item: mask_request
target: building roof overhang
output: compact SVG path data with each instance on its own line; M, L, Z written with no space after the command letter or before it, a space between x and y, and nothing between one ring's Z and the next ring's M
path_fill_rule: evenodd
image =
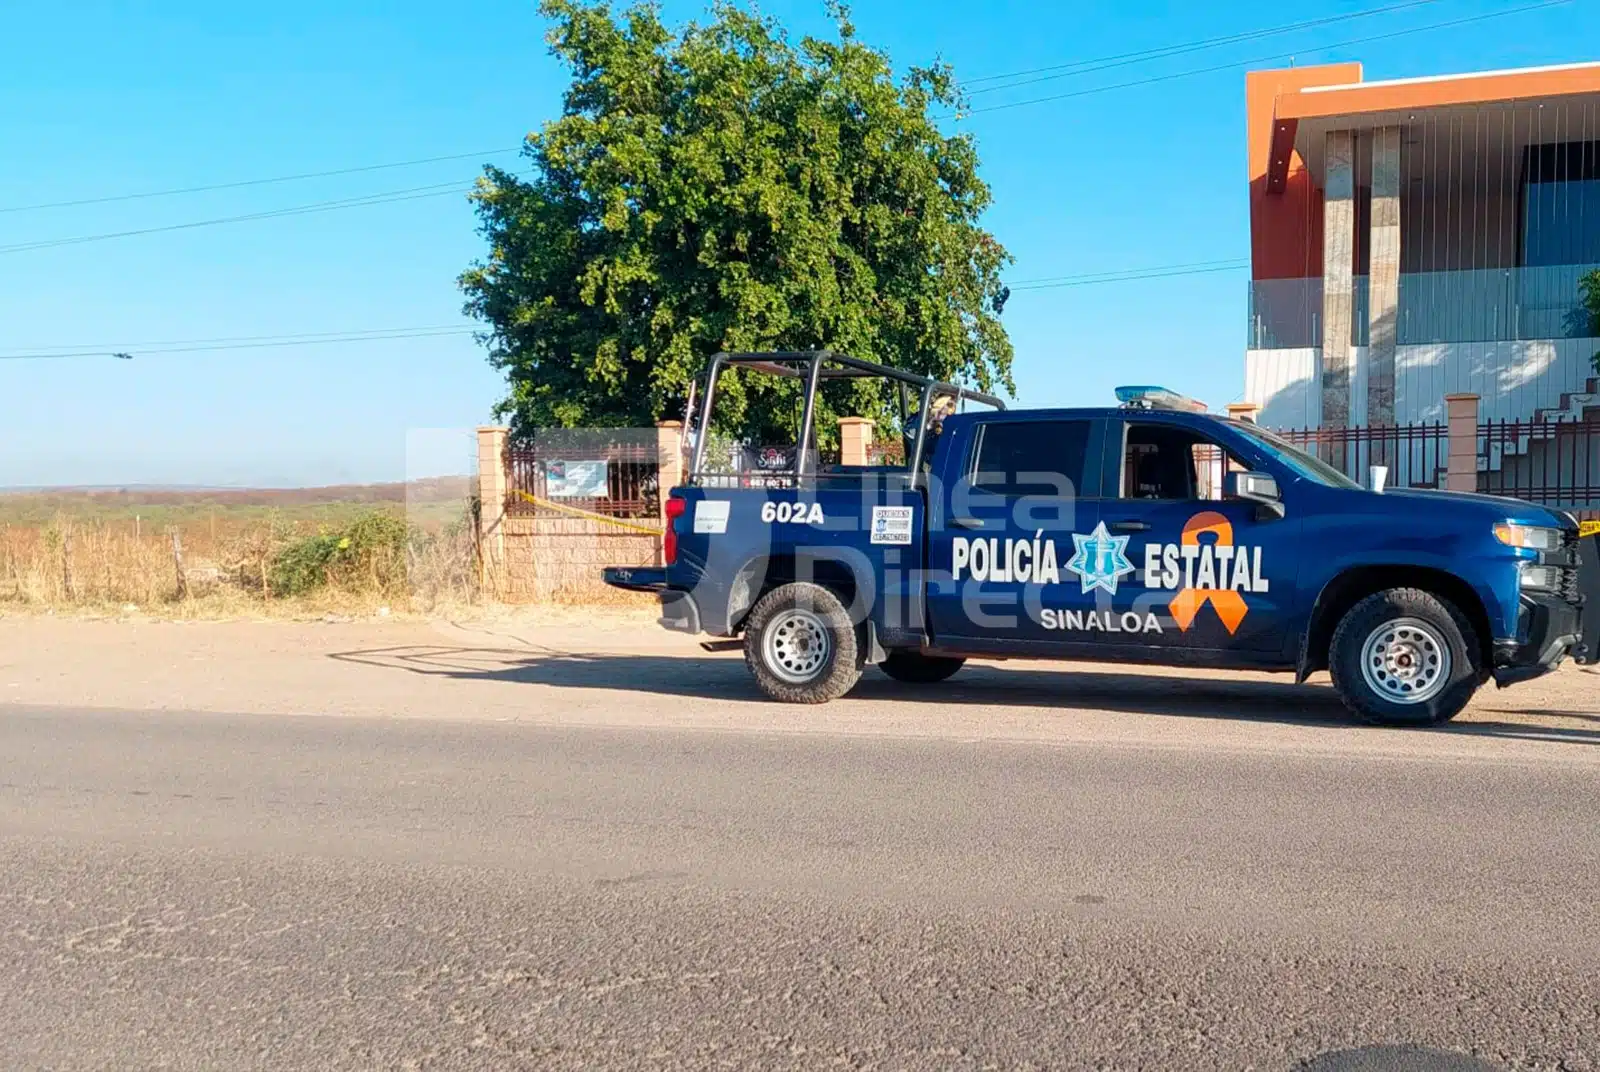
M1275 98L1266 183L1268 193L1282 193L1289 171L1291 157L1296 150L1313 174L1320 174L1321 134L1333 129L1364 130L1416 121L1426 113L1443 116L1454 110L1493 107L1526 112L1534 118L1544 100L1591 96L1600 109L1600 61L1555 66L1368 82L1357 81L1311 86L1278 92Z

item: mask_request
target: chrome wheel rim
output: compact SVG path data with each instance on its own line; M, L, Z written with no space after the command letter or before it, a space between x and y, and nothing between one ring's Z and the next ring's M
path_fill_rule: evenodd
M808 610L796 608L783 612L768 625L763 635L763 654L766 665L775 675L790 684L804 684L818 676L826 665L831 649L829 632L820 617Z
M1406 617L1388 622L1371 631L1363 646L1361 661L1363 676L1368 686L1383 699L1396 704L1409 705L1423 703L1435 697L1444 689L1450 678L1451 660L1449 647L1436 627L1419 619Z

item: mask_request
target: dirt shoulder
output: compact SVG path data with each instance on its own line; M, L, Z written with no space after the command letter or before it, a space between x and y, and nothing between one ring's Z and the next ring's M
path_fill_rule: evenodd
M820 708L767 704L752 686L738 653L706 654L693 639L658 630L647 611L555 610L483 616L468 620L323 622L0 619L0 703L42 706L401 718L480 719L554 725L1090 743L1147 747L1286 748L1293 751L1447 755L1599 762L1600 676L1574 667L1508 690L1485 689L1457 722L1442 732L1376 730L1354 724L1322 678L1298 687L1285 675L1233 674L1022 661L969 667L947 684L917 688L894 683L873 669L848 698Z

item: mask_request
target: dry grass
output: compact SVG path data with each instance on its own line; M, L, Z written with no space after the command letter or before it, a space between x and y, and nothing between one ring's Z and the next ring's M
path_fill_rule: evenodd
M653 597L607 588L599 579L602 565L655 565L660 541L652 536L575 518L508 518L488 589L482 592L473 514L459 487L439 485L353 489L342 488L223 492L201 491L62 491L0 494L0 613L134 614L181 618L364 616L374 614L482 614L498 603L567 607L654 608ZM307 541L352 533L362 526L393 534L404 519L403 539L355 562L308 556L319 583L296 593L288 581L306 578ZM182 549L182 584L171 538L175 531ZM378 517L393 519L387 525L370 525Z
M478 598L475 550L465 507L455 521L412 527L406 539L404 564L385 570L329 572L326 584L295 596L272 590L273 563L296 542L330 530L329 523L257 511L212 510L155 531L145 518L59 515L45 524L0 524L0 610L105 613L139 612L181 617L365 615L383 610L425 612L474 604ZM172 535L176 534L182 557L181 575ZM399 516L397 508L376 507ZM359 516L341 509L343 518Z

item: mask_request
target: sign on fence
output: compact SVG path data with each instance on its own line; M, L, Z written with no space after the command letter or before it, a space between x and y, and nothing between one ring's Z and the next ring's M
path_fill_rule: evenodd
M553 498L609 498L609 463L604 460L553 460L547 463L546 488L548 495Z

